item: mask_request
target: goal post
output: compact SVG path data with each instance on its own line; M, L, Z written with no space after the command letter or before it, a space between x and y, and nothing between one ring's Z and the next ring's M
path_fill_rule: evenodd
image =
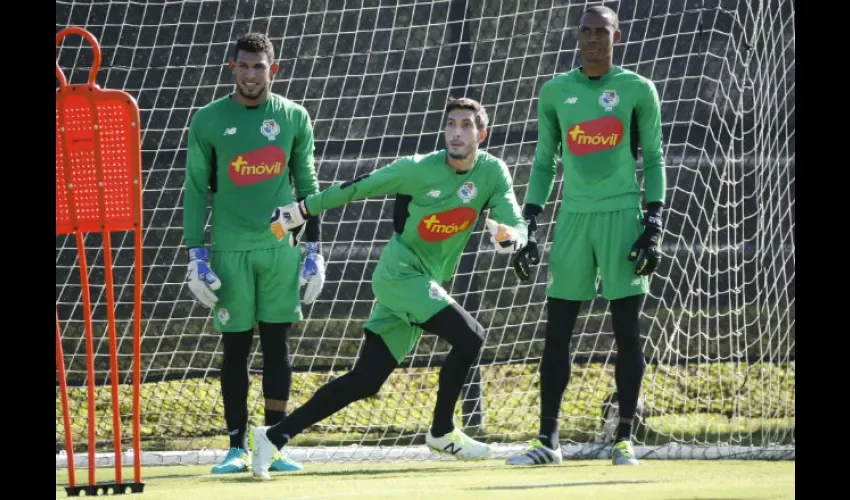
M484 149L508 163L519 202L524 201L537 138L537 97L542 83L580 64L575 35L581 13L590 5L607 5L618 11L623 38L614 51L615 63L652 79L660 96L668 190L662 265L652 277L640 320L647 368L642 387L640 423L634 442L638 458L795 458L795 8L792 0L670 0L605 2L541 0L491 2L448 0L305 2L282 0L191 0L159 2L57 0L56 28L79 24L101 41L103 86L134 94L140 107L145 261L141 335L142 463L217 463L228 448L220 390L221 338L213 329L209 310L195 304L184 285L186 265L182 228L182 195L189 121L196 110L233 89L226 58L236 36L258 30L272 38L280 66L272 90L305 106L313 121L320 188L353 178L404 155L442 148L442 112L447 98L465 95L482 101L492 121ZM539 409L539 372L546 322L545 293L550 247L547 243L532 284L518 283L506 257L494 254L482 238L483 224L478 224L447 290L486 327L485 346L458 404L456 423L466 422L503 457L536 435ZM393 197L361 200L325 213L321 230L327 270L325 289L289 334L293 379L290 409L300 406L325 382L351 368L362 343L362 327L372 307L371 274L392 231ZM322 460L434 459L423 444L435 399L437 375L449 346L427 334L376 396L354 404L296 437L290 450L294 458L306 462ZM613 371L616 354L608 303L600 298L582 308L571 343L572 375L563 403L560 432L568 457L606 457L617 407ZM61 329L70 404L87 398L83 323L80 278L72 272L76 254L74 238L57 235L57 312L73 317ZM116 317L119 324L131 317L130 238L116 239ZM57 52L69 82L85 80L92 63L90 50L67 38ZM250 423L262 424L262 353L255 339L251 360ZM105 293L92 295L96 354L107 357ZM550 200L540 218L540 240L550 242L562 179L559 171ZM108 425L99 424L95 452L107 452ZM56 412L57 454L64 446L63 420ZM77 438L77 465L84 467L88 447ZM79 436L85 416L71 415L72 432ZM117 329L119 349L132 339L129 329ZM93 260L91 272L102 271L102 260ZM56 467L67 466L67 458L59 453Z

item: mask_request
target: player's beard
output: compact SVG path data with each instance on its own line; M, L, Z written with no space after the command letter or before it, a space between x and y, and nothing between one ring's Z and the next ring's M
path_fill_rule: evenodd
M458 152L453 152L451 147L447 148L447 153L450 158L458 160L462 160L468 158L472 152L467 149L465 152L463 148L458 148Z
M257 88L253 95L244 90L242 84L237 85L237 89L240 95L244 98L250 100L256 100L260 98L265 92L267 87L264 85Z

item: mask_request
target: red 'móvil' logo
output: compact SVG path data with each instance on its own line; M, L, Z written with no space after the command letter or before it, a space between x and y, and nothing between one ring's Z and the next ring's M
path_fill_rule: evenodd
M285 171L287 158L284 150L279 145L270 145L236 156L228 163L228 176L236 186L244 186L254 184L280 175Z
M573 125L566 133L565 139L569 149L574 155L583 155L598 152L612 148L622 143L624 126L618 118L613 116L607 116L601 118Z
M470 207L459 207L438 213L429 215L422 218L418 225L418 233L423 240L429 242L439 242L447 239L457 234L471 229L477 219L477 211Z

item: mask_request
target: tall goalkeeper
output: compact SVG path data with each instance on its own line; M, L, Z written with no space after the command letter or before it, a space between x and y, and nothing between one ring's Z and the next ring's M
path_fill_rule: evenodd
M249 388L248 365L255 325L259 327L260 343L264 357L262 386L265 403L264 425L273 425L285 416L291 385L287 333L293 323L302 320L300 285L305 283L304 302L310 304L321 292L324 280L324 261L320 251L318 218L311 218L296 238L307 242L303 266L298 246L282 246L268 230L268 214L278 206L293 201L293 183L298 200L319 191L313 158L314 142L310 119L304 107L271 92L271 77L277 70L272 42L262 33L250 33L237 39L230 62L236 85L233 93L217 99L200 109L193 117L189 131L184 206L184 234L188 251L188 287L196 301L213 310L214 328L222 333L223 353L221 388L230 448L223 462L212 468L213 473L246 472L250 464L247 399ZM208 249L204 243L207 193L212 192L211 243ZM270 466L277 471L300 471L303 466L283 455Z
M463 384L484 342L484 328L446 292L440 283L450 279L482 210L489 208L491 218L484 221L497 252L510 253L525 245L527 229L513 191L510 173L501 160L477 148L487 135L488 116L482 106L474 100L464 98L449 101L445 109L445 149L428 154L403 157L382 168L309 196L305 200L278 208L272 215L271 230L281 241L298 231L308 218L355 200L396 194L394 224L395 232L383 252L371 279L377 303L365 325L365 338L359 358L350 372L321 387L311 399L277 424L254 428L253 474L268 479L268 467L287 443L304 430L356 401L375 394L399 364L415 346L423 330L437 335L452 345L439 374L439 385L432 423L426 435L426 443L433 450L464 460L484 459L490 455L489 446L471 438L453 425L453 413Z
M531 280L531 265L539 263L539 252L535 238L536 218L551 195L559 151L563 165L563 198L556 222L549 264L550 274L547 292L547 325L541 365L541 406L539 435L524 452L506 459L509 465L539 465L562 462L558 433L558 421L562 399L570 377L570 341L581 303L597 297L597 273L601 279L602 296L609 301L617 350L615 379L619 400L619 423L611 457L614 465L637 465L630 437L645 365L640 340L639 311L648 287L648 277L659 263L666 181L662 153L662 136L659 97L651 81L635 73L613 65L613 44L620 40L617 13L606 7L595 6L586 10L580 22L579 45L584 64L543 84L538 101L538 142L523 213L529 225L529 243L514 256L514 268L521 280ZM646 211L641 214L641 190L636 178L638 147L642 149Z

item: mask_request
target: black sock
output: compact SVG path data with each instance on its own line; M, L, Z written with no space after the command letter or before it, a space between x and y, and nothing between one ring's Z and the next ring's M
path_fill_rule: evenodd
M618 425L616 434L615 443L624 440L631 441L632 423L631 419L625 419L621 418Z
M615 365L615 379L618 396L618 413L621 421L618 426L616 440L631 439L632 421L635 415L643 376L645 369L645 361L640 343L639 326L639 314L640 304L643 297L639 295L613 300L611 304L612 323L617 346L617 357Z
M469 313L455 302L438 312L421 325L424 330L434 334L447 341L452 347L440 370L437 397L430 432L435 437L440 437L454 430L454 410L464 385L483 344L484 329Z
M540 366L541 388L541 405L539 438L543 444L553 450L559 448L558 421L564 393L569 382L571 373L570 344L572 334L581 304L581 301L572 301L554 298L548 298L547 303L547 321L544 350Z
M361 354L351 371L322 386L309 400L267 430L267 435L271 442L279 448L283 447L294 437L312 425L332 415L353 402L376 394L398 364L382 339L373 333L367 332Z
M540 430L538 438L542 443L545 446L553 450L559 449L559 423L557 419L545 417L540 419Z
M276 424L284 418L286 414L284 411L275 410L271 410L267 408L264 411L264 426L271 426Z
M246 448L246 441L248 418L247 398L249 389L248 358L253 338L253 331L244 332L222 332L223 346L223 362L221 372L221 387L224 406L224 414L231 448Z

